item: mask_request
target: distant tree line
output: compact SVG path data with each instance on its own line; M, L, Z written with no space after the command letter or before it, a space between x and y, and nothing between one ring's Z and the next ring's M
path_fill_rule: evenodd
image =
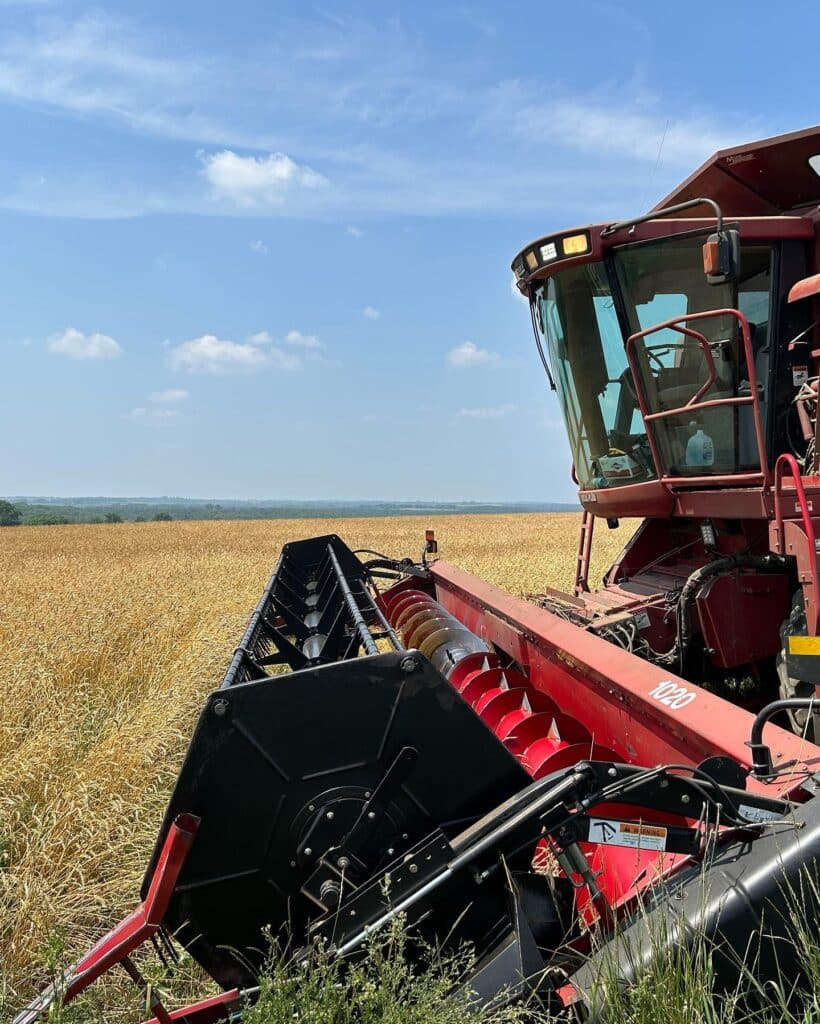
M41 526L58 525L68 525L77 523L94 524L116 524L128 521L139 522L156 521L171 521L174 517L166 510L161 510L150 516L136 514L130 516L111 510L100 512L91 507L79 508L73 506L57 507L30 505L26 503L15 504L6 500L0 500L0 527L23 525Z
M11 500L0 500L0 526L29 525L62 525L80 523L92 524L181 520L217 520L236 519L249 520L295 518L343 518L357 516L448 515L452 514L575 511L579 506L565 503L491 503L471 502L303 501L262 502L231 500L220 502L191 499L109 499L103 498L51 499L31 500L15 498Z

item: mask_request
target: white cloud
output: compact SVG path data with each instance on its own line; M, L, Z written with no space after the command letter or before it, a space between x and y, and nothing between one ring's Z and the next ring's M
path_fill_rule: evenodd
M507 403L492 407L464 408L460 409L458 415L461 417L477 419L498 419L503 418L513 413L516 409L516 405Z
M149 422L167 422L178 415L177 410L173 409L156 408L136 407L129 414L130 418L138 421Z
M171 350L169 361L172 368L194 373L204 373L217 375L247 372L262 368L266 362L266 357L259 349L249 344L242 344L227 340L222 340L213 335L205 335L182 343Z
M358 239L362 237L364 233L360 228L354 225L351 225L346 228L346 233L352 237Z
M151 392L150 399L152 403L163 405L174 404L185 401L189 398L189 393L186 389L173 388L164 390Z
M269 249L266 243L260 239L250 241L249 248L256 253L264 255L268 254Z
M86 334L70 327L63 331L51 335L47 341L48 350L53 353L64 355L80 360L114 358L120 356L123 351L121 347L112 337L99 333Z
M228 149L212 154L199 153L205 176L217 196L228 199L240 206L248 207L282 202L287 191L293 188L314 189L328 184L327 179L309 167L298 164L286 154L276 153L261 157L242 156Z
M274 348L262 348L254 344L220 339L214 335L205 335L176 345L170 352L169 361L172 368L186 372L219 375L251 373L270 367L287 370L298 370L301 366L301 361L296 355Z
M312 335L306 335L296 330L292 330L285 336L285 340L288 344L308 350L316 350L322 348L322 344L316 336Z
M265 345L273 343L273 336L266 330L262 330L251 335L247 338L247 342L252 345Z
M479 366L498 366L501 362L501 357L496 353L480 348L471 341L466 341L447 352L447 360L450 365L457 368L465 368Z
M364 308L363 313L363 317L373 320L378 320L381 315L380 311L369 305Z

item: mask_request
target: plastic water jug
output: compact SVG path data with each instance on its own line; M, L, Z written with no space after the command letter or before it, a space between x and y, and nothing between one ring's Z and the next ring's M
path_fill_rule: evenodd
M714 462L714 446L712 438L704 432L703 428L698 428L695 434L688 440L686 452L686 464L691 467L700 466L712 466Z

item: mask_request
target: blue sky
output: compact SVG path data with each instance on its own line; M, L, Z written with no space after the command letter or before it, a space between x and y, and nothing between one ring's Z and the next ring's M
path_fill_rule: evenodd
M548 231L644 211L716 148L817 123L816 89L805 61L772 58L771 5L694 3L681 10L653 3L504 4L189 2L97 3L0 0L0 377L0 494L513 500L571 499L568 447L533 347L526 306L511 293L509 261L525 242ZM790 4L788 22L810 39L820 27L820 13L812 3Z

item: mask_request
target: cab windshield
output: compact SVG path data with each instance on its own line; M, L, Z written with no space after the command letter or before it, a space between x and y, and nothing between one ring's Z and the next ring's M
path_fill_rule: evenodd
M628 335L669 319L722 308L739 308L750 318L758 382L765 382L768 356L766 341L771 255L769 246L745 247L741 255L743 281L738 285L708 285L702 267L702 235L677 237L619 247L603 262L570 267L537 284L533 294L537 324L549 353L581 489L599 489L646 481L658 477L625 350ZM749 394L748 374L734 317L714 317L692 324L705 337L714 368L714 380L710 383L709 357L700 341L670 329L651 334L636 343L635 356L649 413L681 410L650 425L665 477L707 476L760 468L751 405L721 405L698 408L703 402Z

